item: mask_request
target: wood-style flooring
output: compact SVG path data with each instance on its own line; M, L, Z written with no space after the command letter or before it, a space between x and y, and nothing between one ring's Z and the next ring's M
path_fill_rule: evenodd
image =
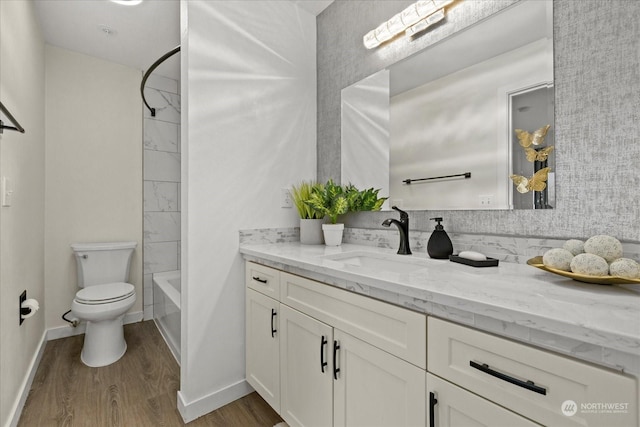
M128 348L126 354L114 364L99 368L86 367L79 359L84 339L83 335L55 340L47 343L19 422L18 427L47 427L51 426L80 427L130 427L185 426L177 409L177 391L179 387L179 367L152 320L124 326ZM188 426L261 427L271 427L283 420L255 392L189 423Z

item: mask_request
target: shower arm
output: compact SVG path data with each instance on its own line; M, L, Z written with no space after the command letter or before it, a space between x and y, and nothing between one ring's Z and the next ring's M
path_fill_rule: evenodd
M140 88L142 99L145 105L151 113L151 117L155 117L156 112L155 108L151 107L146 100L144 93L144 88L147 80L151 73L163 62L167 59L175 54L180 51L180 46L178 46L173 49L165 54L152 64L146 72L143 77Z

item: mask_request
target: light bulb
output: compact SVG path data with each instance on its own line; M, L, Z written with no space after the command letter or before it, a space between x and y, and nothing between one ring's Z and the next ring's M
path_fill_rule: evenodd
M420 17L416 9L416 4L412 4L401 12L401 17L403 24L407 27L413 25L419 21Z
M378 42L382 43L392 38L393 35L391 34L389 30L386 22L382 24L375 30L375 36L378 41Z
M363 42L364 46L368 49L371 49L378 46L381 43L376 39L375 34L375 30L372 30L363 36Z
M442 8L436 12L430 15L424 19L413 26L407 29L405 33L408 36L412 36L418 33L423 31L432 25L442 20L445 16L444 10Z
M416 4L416 8L418 15L422 18L424 18L430 15L436 10L436 6L432 0L428 0L426 1L418 1Z
M111 2L122 5L130 6L134 6L142 3L143 0L110 0Z
M407 26L403 24L401 17L400 13L395 15L390 19L388 20L387 25L389 31L393 36L403 31L406 27Z

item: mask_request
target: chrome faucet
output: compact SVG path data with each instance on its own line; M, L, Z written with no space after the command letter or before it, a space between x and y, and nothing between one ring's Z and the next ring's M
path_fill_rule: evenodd
M386 227L390 227L392 223L396 225L399 231L400 237L399 250L398 248L397 254L408 255L412 254L410 249L409 236L409 218L408 213L402 210L395 206L392 206L392 208L400 213L400 221L391 218L383 221L382 226Z

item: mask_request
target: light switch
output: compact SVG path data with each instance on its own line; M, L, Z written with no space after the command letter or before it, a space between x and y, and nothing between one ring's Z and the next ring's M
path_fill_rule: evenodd
M8 178L3 176L0 180L1 192L1 203L2 207L11 207L11 200L13 192L10 182Z

